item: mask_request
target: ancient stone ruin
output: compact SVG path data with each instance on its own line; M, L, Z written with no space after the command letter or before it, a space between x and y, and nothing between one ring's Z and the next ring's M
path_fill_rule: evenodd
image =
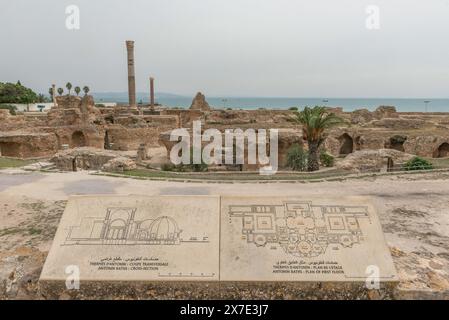
M208 103L205 98L204 94L203 94L200 92L198 92L194 98L190 107L191 110L210 111L210 107Z
M173 109L166 107L161 107L147 115L148 105L139 110L123 106L110 107L96 106L92 96L59 96L55 98L58 104L47 113L26 113L13 116L6 110L0 110L0 150L2 156L25 159L51 157L63 150L84 147L91 147L101 150L124 151L139 150L138 161L147 160L147 153L142 149L165 147L168 155L175 142L169 140L171 130L183 127L191 130L193 121L200 120L204 129L215 128L224 133L225 129L246 128L262 129L279 128L279 161L281 168L286 166L286 155L289 148L294 144L304 145L300 126L292 121L293 112L286 110L224 110L211 108L202 94L198 92L190 109ZM343 157L358 151L390 149L412 155L441 158L449 156L449 114L441 113L427 113L397 112L390 108L380 107L376 111L360 110L352 112L336 111L351 125L344 125L329 130L324 146L327 152L338 157ZM255 166L243 166L241 170L253 170Z
M154 78L150 77L150 105L136 105L134 41L126 41L127 54L129 105L121 105L110 107L95 104L93 97L88 95L82 97L69 95L53 97L55 106L47 113L37 113L27 112L12 116L8 110L0 110L0 156L24 159L39 158L50 158L67 149L90 147L100 150L123 151L134 151L134 158L139 162L145 161L151 158L151 148L165 147L167 157L161 162L167 162L171 149L177 143L169 140L172 129L183 128L191 129L193 121L201 121L203 130L214 128L224 133L226 129L279 129L279 152L278 156L280 168L286 168L286 153L293 144L303 145L302 128L293 120L295 111L285 110L228 110L212 108L201 91L196 94L189 109L172 108L156 105L154 98ZM345 157L358 151L391 149L398 152L426 157L443 158L449 156L449 113L397 112L393 106L381 106L372 112L364 108L348 113L337 107L328 109L346 120L346 124L329 130L323 148L328 153L337 157ZM251 165L243 165L240 170L253 170L258 168ZM80 165L84 161L74 161ZM74 167L65 165L61 168Z

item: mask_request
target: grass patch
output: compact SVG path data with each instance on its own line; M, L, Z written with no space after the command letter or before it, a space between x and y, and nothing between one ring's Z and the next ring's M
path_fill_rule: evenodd
M448 168L449 166L449 157L447 158L426 158L426 160L427 160L433 164L435 168Z
M7 168L13 168L25 166L34 162L36 161L32 160L26 160L14 159L10 158L0 157L0 169Z
M31 235L39 235L43 232L41 231L43 230L35 228L31 228L29 229L28 230L28 234Z
M8 235L15 234L20 232L23 231L22 229L13 227L11 228L1 229L0 232L0 237L2 237Z
M307 173L281 173L274 175L261 175L258 173L239 174L231 172L221 173L208 173L204 174L186 173L180 174L164 171L157 171L145 169L136 169L123 172L124 175L132 177L153 178L180 179L216 181L246 180L263 181L290 180L310 180L330 178L351 174L343 170L328 170L323 172Z

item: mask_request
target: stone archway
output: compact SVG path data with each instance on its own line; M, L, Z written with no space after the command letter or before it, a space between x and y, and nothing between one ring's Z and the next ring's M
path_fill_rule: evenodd
M72 140L71 138L72 144L72 148L79 147L83 147L87 145L85 136L83 132L81 131L75 131L72 135Z
M19 143L13 142L0 142L0 156L13 157L21 158L21 146Z
M394 136L392 136L389 140L388 148L403 152L405 152L404 145L404 144L407 139L407 137L406 136L396 135Z
M357 136L355 139L355 149L356 151L360 151L362 148L363 140L361 136Z
M111 149L111 144L109 135L109 131L106 130L105 132L104 141L104 149L109 150Z
M338 138L338 139L340 143L340 147L339 154L342 155L346 155L352 153L354 145L352 137L349 134L345 133Z
M449 157L449 143L445 142L443 143L442 143L434 153L434 158L444 158Z

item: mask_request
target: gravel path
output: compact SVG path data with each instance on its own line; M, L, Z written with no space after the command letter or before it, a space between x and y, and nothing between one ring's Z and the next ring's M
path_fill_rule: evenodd
M170 195L182 194L261 195L327 196L371 196L378 211L385 235L401 280L398 298L417 297L421 298L436 297L449 298L449 173L436 173L357 179L338 182L303 183L238 183L228 184L206 183L189 183L142 180L90 175L86 172L52 173L28 173L15 171L0 171L0 298L40 298L36 282L45 257L50 245L68 196L75 194L125 194Z

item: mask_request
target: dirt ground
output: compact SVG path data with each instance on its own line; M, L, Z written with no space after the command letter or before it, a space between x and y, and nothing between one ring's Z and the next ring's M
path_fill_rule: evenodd
M192 194L253 195L336 196L362 195L371 196L378 211L387 242L390 248L400 280L396 298L449 298L449 173L433 173L358 179L335 182L303 183L191 183L141 180L91 175L85 172L51 173L25 172L16 169L0 170L0 299L43 299L37 283L44 260L49 249L68 196L76 194L135 194L158 195Z

